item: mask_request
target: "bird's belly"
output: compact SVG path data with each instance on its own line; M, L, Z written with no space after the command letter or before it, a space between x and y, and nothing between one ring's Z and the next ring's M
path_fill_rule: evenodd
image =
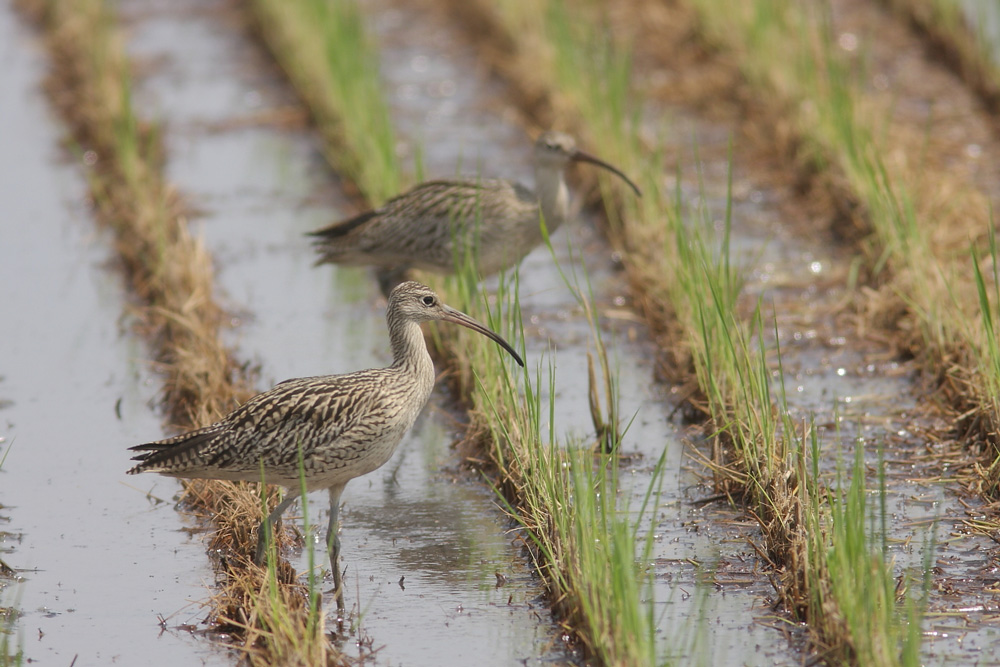
M478 268L482 275L490 275L517 265L523 258L542 243L543 239L540 229L540 223L536 215L528 218L534 222L523 221L515 228L497 221L490 227L484 229L481 237L477 239L474 245ZM550 226L550 231L554 231L554 226Z
M306 484L309 490L325 488L345 484L352 479L365 475L379 468L391 458L409 425L402 424L387 428L367 439L361 444L345 443L336 456L324 457L316 457L307 464L305 472Z

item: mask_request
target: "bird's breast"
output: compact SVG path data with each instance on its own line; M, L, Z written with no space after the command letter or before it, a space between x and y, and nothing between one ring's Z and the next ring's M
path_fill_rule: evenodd
M314 450L306 463L307 484L312 488L321 488L341 483L376 470L390 459L406 433L413 425L427 401L433 386L433 367L430 371L416 374L404 373L397 377L390 377L380 388L374 401L354 417L352 424L342 432L335 443Z

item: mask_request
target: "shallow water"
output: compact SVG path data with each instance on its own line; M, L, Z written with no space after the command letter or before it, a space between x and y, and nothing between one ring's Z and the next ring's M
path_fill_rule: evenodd
M93 232L78 166L60 164L57 133L34 86L42 72L36 41L1 9L0 60L8 94L0 97L0 118L15 139L0 182L0 200L7 204L0 267L0 293L11 317L0 356L0 435L14 443L0 478L0 502L10 520L0 556L23 571L21 630L29 658L88 663L149 661L150 647L164 664L231 661L229 654L187 634L207 613L195 603L210 597L212 575L197 528L167 503L151 504L145 490L169 501L178 485L161 477L125 478L126 446L161 435L155 404L157 381L144 362L149 353L127 333L123 295L103 234ZM132 53L142 64L135 97L143 111L165 120L169 179L179 185L215 258L218 280L235 326L228 335L240 358L259 366L261 390L287 377L353 370L388 362L382 301L368 271L315 268L304 232L351 213L317 150L320 140L300 124L301 111L228 4L123 2ZM446 652L454 664L570 662L514 539L488 488L458 468L448 414L438 398L386 467L347 486L342 515L348 603L363 610L360 628L343 646L353 656L378 648L375 664L440 664ZM567 244L584 256L621 386L622 414L637 416L625 438L621 503L638 507L661 451L668 455L654 525L655 600L662 656L695 641L690 655L707 664L797 664L803 658L766 624L773 592L748 541L760 541L755 526L740 513L694 502L708 494L684 452L692 436L672 416L674 394L653 380L653 349L644 328L628 311L628 291L591 221L555 233L556 256L564 268L574 267ZM820 413L824 467L832 472L861 436L874 463L875 444L893 443L889 480L892 548L900 571L918 566L927 519L942 517L939 538L955 529L965 509L941 484L923 483L913 459L927 446L914 419L913 372L829 314L850 261L819 236L807 238L780 214L783 195L736 171L733 246L748 267L751 297L764 292L766 311L776 317L789 407L801 420ZM529 139L503 101L504 88L475 67L475 51L440 17L378 0L363 3L382 42L383 72L406 164L422 145L427 176L482 173L530 181ZM523 262L520 277L529 359L556 355L556 430L561 438L587 441L592 432L586 398L586 355L591 333L547 249L538 249ZM987 593L969 596L967 586L935 599L936 608L968 611L927 622L926 661L975 663L998 638L988 623L997 606ZM675 132L683 146L698 132L705 192L694 179L681 185L687 202L704 199L722 219L728 132L693 120ZM986 539L959 539L940 546L936 563L950 580L996 581ZM325 498L318 494L309 503L310 520L325 522ZM829 426L835 400L843 418L840 433ZM690 156L683 173L699 174ZM155 615L169 617L162 634Z
M0 478L0 501L6 518L0 554L21 578L4 592L4 602L17 604L22 612L14 645L23 647L25 660L42 664L145 664L149 665L230 664L229 652L183 632L160 633L159 614L171 625L196 624L205 612L193 601L207 598L213 578L200 538L191 538L192 524L170 507L178 484L164 479L140 489L124 473L129 464L125 447L159 432L159 416L154 408L159 380L149 370L147 350L129 330L127 299L104 232L95 231L81 169L60 147L62 130L52 117L39 87L46 65L39 38L4 4L0 8L0 124L4 129L5 160L0 161L0 239L0 296L5 320L0 351L0 447L8 452Z

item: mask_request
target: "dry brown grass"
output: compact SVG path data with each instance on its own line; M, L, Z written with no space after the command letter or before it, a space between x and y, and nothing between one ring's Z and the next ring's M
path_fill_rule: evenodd
M102 1L18 0L17 6L42 28L52 64L45 84L47 93L70 130L71 146L83 159L97 219L113 231L116 249L135 300L134 307L164 383L163 400L173 428L183 429L211 423L251 393L250 380L219 340L224 314L213 296L212 260L200 241L190 236L179 197L162 176L162 146L155 128L140 121L130 106L129 69L112 13ZM213 627L239 638L252 664L335 664L339 659L322 634L322 622L309 636L306 594L293 569L283 560L277 567L279 586L270 585L267 570L249 562L257 544L252 529L260 521L261 507L257 485L198 480L186 487L184 502L211 521L215 528L211 550L216 555L221 591L213 600ZM290 539L286 533L279 533L283 545Z

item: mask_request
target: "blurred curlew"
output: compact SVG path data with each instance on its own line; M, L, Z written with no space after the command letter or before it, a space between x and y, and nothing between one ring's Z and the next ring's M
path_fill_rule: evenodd
M535 143L533 157L536 191L506 180L437 180L425 182L390 200L383 206L310 233L320 255L319 264L374 265L382 270L381 279L384 290L401 280L407 269L414 268L441 273L454 273L470 252L481 277L513 266L543 241L540 215L550 233L559 227L569 215L569 195L563 174L570 161L586 162L597 165L619 176L641 197L640 189L617 168L577 148L574 138L562 132L549 131L541 135Z
M288 380L254 397L215 424L174 437L129 448L142 453L132 459L140 462L127 473L155 472L172 477L251 481L266 481L292 490L260 524L254 561L264 563L268 535L286 508L299 497L300 473L304 475L307 491L327 488L331 505L327 539L338 610L344 610L342 576L338 564L340 545L338 534L339 499L348 481L370 472L387 462L429 398L436 377L419 323L437 320L460 324L495 340L523 367L523 360L504 339L470 317L442 303L431 289L414 281L397 285L390 295L386 315L393 356L392 366L350 373Z

